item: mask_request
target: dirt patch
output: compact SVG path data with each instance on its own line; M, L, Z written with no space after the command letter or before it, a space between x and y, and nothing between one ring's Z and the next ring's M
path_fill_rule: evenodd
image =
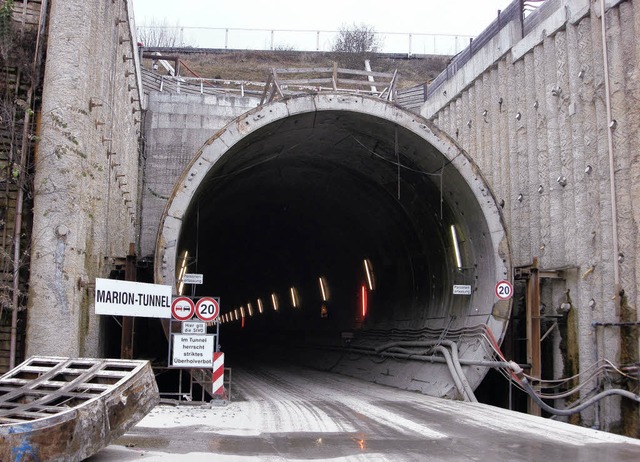
M295 68L332 67L335 61L339 67L364 70L364 59L370 60L372 70L376 72L392 72L396 69L400 77L398 84L398 89L409 88L431 81L445 68L451 57L446 56L421 56L409 57L396 55L372 54L359 56L349 53L279 51L258 51L246 50L234 51L216 50L198 51L186 49L163 49L162 55L178 56L183 63L181 75L193 76L189 69L200 77L264 82L273 68ZM151 61L143 60L143 67L151 68Z

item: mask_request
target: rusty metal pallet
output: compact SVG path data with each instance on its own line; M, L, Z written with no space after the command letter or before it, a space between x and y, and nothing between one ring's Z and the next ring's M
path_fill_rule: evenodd
M146 361L105 359L46 357L32 357L0 378L0 461L25 460L52 460L79 461L95 453L125 432L149 412L159 401L158 389L150 364Z

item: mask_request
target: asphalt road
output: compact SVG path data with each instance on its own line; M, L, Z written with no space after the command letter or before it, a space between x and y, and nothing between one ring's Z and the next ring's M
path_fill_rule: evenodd
M88 460L92 462L141 460L146 461L254 460L271 461L294 460L416 461L488 460L497 461L640 461L640 441L480 404L443 400L373 384L342 376L305 369L265 368L233 369L234 401L225 406L158 406L127 434Z

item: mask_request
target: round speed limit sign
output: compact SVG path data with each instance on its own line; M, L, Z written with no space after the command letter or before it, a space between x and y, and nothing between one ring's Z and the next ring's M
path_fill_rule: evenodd
M214 298L210 297L204 297L197 301L195 309L196 315L199 319L205 322L209 322L214 320L218 317L220 310L219 303Z
M496 285L495 289L495 293L498 298L502 300L507 300L511 298L513 294L513 286L509 281L505 280L500 280Z

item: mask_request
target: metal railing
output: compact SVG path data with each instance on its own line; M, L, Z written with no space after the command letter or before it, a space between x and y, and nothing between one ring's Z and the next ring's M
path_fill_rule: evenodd
M175 38L176 42L174 46L182 47L189 46L200 48L267 50L300 51L331 51L339 31L321 30L223 28L206 27L140 25L137 30L154 29L163 29L168 31L168 35ZM469 35L437 34L402 32L375 32L376 39L381 45L378 52L385 53L399 53L409 55L454 55L466 48L473 36Z
M355 93L372 95L390 101L394 100L397 81L397 71L387 73L338 68L334 61L334 66L325 68L311 68L273 69L269 75L261 100L261 104L290 95L313 92L330 91L342 93Z

